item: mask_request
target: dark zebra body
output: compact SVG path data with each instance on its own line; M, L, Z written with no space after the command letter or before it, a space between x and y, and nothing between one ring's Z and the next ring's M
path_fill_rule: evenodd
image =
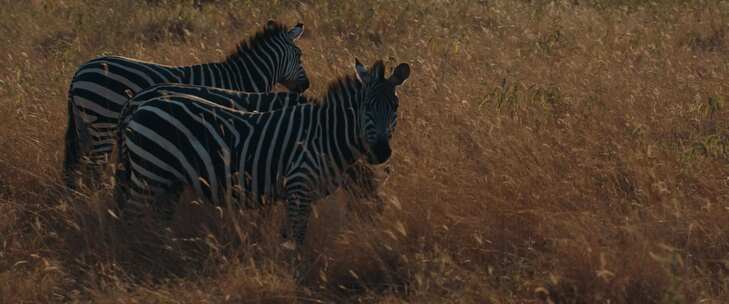
M140 92L128 101L121 113L122 118L120 126L127 125L133 114L139 107L152 100L160 98L171 98L178 95L191 95L186 99L196 102L203 100L207 103L211 103L220 106L237 110L243 112L259 113L272 111L307 103L307 99L304 95L288 92L251 93L203 86L180 84L159 84L151 87ZM119 155L125 155L127 149L123 141L120 141L118 148ZM118 128L117 140L122 137L122 128ZM116 170L126 170L123 162L120 162L121 166ZM119 172L118 175L123 176L126 172Z
M292 231L298 244L303 243L311 202L327 195L342 185L344 173L362 156L371 164L379 164L390 158L389 140L395 123L398 100L394 91L409 75L409 67L405 64L400 65L389 79L384 76L384 65L379 61L369 71L360 64L356 65L358 79L344 78L333 84L322 101L289 107L274 112L254 113L237 111L189 94L172 94L151 99L140 105L121 129L120 144L126 147L119 159L124 169L118 177L117 197L126 209L138 210L148 203L170 214L183 187L191 187L198 196L209 202L220 205L229 203L246 208L257 208L269 201L286 200L288 226Z
M160 84L142 91L129 100L122 111L121 116L128 120L133 112L142 104L155 98L179 94L192 95L213 103L245 112L266 112L284 109L284 108L307 103L310 100L303 95L289 92L267 93L251 93L210 87L181 84ZM346 181L343 188L357 201L370 201L378 212L382 212L384 207L383 199L379 194L379 188L380 182L374 169L359 161L346 171Z
M290 30L283 26L274 22L269 22L264 29L248 41L239 45L234 53L230 55L222 62L179 67L162 65L128 58L113 56L101 57L90 61L79 67L71 83L69 91L69 118L66 136L66 152L64 166L67 186L75 189L77 176L74 172L84 164L89 165L90 174L97 177L102 166L107 163L114 143L114 135L122 118L121 113L129 98L143 90L156 84L179 83L208 86L241 91L258 92L270 92L276 83L280 83L295 92L302 92L308 88L309 82L300 60L301 52L294 43L303 33L303 25L299 24Z

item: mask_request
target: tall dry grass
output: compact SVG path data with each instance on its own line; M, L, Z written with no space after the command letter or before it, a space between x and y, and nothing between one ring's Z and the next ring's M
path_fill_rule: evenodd
M729 89L729 2L723 1L484 1L205 1L152 1L136 2L67 0L63 1L3 1L0 16L0 196L0 303L77 302L112 303L252 303L327 302L436 303L453 302L510 303L722 303L729 301L729 131L727 104ZM218 59L269 18L306 24L305 38L300 42L313 86L309 94L320 95L329 80L350 71L354 56L367 63L383 57L390 65L409 61L414 73L401 91L400 122L394 140L393 172L384 185L388 205L383 215L369 222L367 209L353 214L342 207L349 199L342 193L319 203L305 253L306 271L302 282L296 282L287 254L279 248L276 223L266 223L254 212L219 211L193 204L183 206L173 231L127 232L106 211L111 205L109 190L68 195L59 185L68 82L77 65L100 54L115 54L172 64L187 64Z

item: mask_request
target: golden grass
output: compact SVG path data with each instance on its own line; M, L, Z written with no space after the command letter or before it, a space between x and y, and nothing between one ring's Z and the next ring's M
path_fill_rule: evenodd
M133 2L68 0L64 1L3 1L0 17L0 181L0 303L75 302L114 303L252 303L326 302L433 303L455 302L506 303L722 303L729 301L729 118L726 104L729 91L729 2L723 1L569 1L413 1L348 3L344 1L159 1ZM269 18L306 24L306 33L300 44L312 83L311 94L320 94L329 80L350 71L355 56L367 63L383 57L392 68L397 62L410 62L413 76L401 90L401 119L394 140L393 173L384 186L388 207L373 223L342 208L347 200L343 193L319 203L305 251L307 273L298 285L285 252L279 248L276 224L259 221L256 212L222 212L194 205L183 207L173 232L126 233L106 211L111 206L110 191L67 195L60 186L68 82L77 65L100 54L115 54L172 64L188 64L222 58L235 44L258 29Z

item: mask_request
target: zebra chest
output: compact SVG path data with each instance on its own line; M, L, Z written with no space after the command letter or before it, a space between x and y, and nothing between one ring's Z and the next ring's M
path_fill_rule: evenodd
M315 147L310 147L310 149L306 149L301 153L296 162L292 163L287 174L287 181L289 182L284 185L285 191L295 191L303 189L307 194L307 199L312 200L316 200L324 197L336 191L344 182L344 177L339 169L334 163L332 159Z

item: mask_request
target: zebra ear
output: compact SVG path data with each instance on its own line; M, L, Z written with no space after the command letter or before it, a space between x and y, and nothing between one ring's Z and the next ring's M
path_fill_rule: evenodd
M361 64L357 58L355 58L355 67L356 75L360 82L365 83L369 81L370 80L370 76L369 72L365 66Z
M288 33L288 37L293 41L296 41L302 37L304 32L304 25L301 23L299 23L291 29Z
M410 74L410 69L408 64L406 63L402 63L396 67L389 79L390 82L395 85L400 85L406 81Z
M378 80L380 80L384 79L384 72L385 68L384 64L382 60L377 60L373 65L371 69L371 73L374 78Z

